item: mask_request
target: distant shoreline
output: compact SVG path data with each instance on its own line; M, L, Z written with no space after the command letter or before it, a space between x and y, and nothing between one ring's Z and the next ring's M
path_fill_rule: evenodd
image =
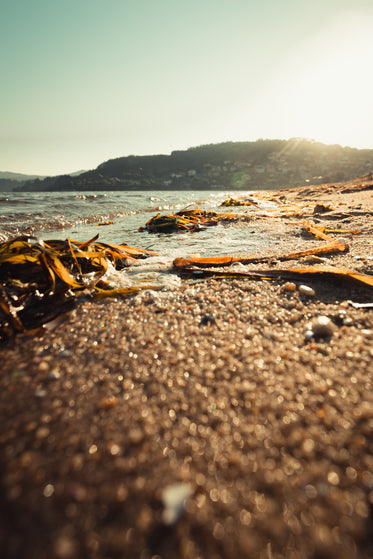
M346 181L373 172L373 150L361 150L334 145L327 145L297 138L291 140L258 140L254 142L228 142L195 147L182 151L174 151L169 155L134 156L121 157L109 160L99 165L96 169L74 175L62 175L27 181L14 189L24 191L49 191L76 190L80 191L131 190L228 190L277 189L314 184Z

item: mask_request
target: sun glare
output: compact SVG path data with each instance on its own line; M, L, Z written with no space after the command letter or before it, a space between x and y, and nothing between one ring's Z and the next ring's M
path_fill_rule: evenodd
M318 36L309 40L305 37L304 45L280 63L268 86L272 94L267 94L273 129L269 134L275 137L304 137L313 138L326 143L337 143L359 147L371 147L371 129L364 129L367 118L371 111L371 94L373 79L370 70L370 62L373 58L373 42L370 30L372 21L362 20L349 14L325 28Z

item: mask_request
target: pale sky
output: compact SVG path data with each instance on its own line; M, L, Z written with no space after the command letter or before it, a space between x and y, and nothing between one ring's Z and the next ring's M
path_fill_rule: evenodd
M259 138L279 138L304 137L327 143L373 149L373 0L37 0L0 0L0 171L55 175L93 168L107 159L129 155L169 153L173 150L222 141L253 141Z

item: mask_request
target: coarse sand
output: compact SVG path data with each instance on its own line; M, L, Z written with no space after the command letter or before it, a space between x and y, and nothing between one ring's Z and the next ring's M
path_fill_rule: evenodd
M182 280L181 286L167 291L145 291L129 299L85 300L42 333L19 335L0 346L1 371L0 416L0 555L2 559L151 559L230 559L373 558L373 309L366 305L373 302L373 288L317 276L300 281L231 279ZM283 204L308 201L332 206L331 212L315 213L313 223L340 230L351 250L325 258L321 263L373 275L372 243L373 183L363 178L360 189L356 182L277 191L270 194ZM271 218L254 221L274 236L269 252L273 254L319 246L323 241L305 238L300 232L301 218ZM271 269L311 265L305 260L289 262L271 261ZM317 334L313 320L326 315L328 331ZM248 271L264 267L250 264Z

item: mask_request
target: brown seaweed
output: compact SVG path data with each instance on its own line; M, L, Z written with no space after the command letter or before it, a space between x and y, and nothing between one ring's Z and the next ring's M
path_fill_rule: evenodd
M373 287L373 276L366 274L343 268L328 266L314 266L304 268L268 269L259 269L247 272L230 270L228 271L216 271L212 269L206 269L194 267L179 268L184 274L190 276L198 278L204 278L225 279L229 278L236 279L269 280L283 279L290 280L301 280L305 278L318 279L338 280L339 282L360 284L370 288Z
M155 232L158 233L187 232L185 231L194 232L202 230L210 226L215 226L222 222L226 222L249 221L251 217L244 214L237 214L229 212L218 212L202 210L197 206L193 209L185 209L173 214L162 215L159 213L151 218L143 227L139 227L139 231L147 231L151 233Z
M111 263L117 270L137 260L157 253L127 246L97 242L97 236L84 243L72 240L44 240L34 237L19 237L0 244L0 340L7 339L16 333L26 329L38 327L74 306L79 298L89 296L128 296L145 288L141 285L136 288L114 289L102 280Z
M286 254L260 257L234 257L230 256L218 257L210 257L200 258L196 257L187 259L183 258L176 258L173 262L173 266L177 269L184 269L196 266L201 268L212 267L218 267L227 266L236 263L246 264L273 261L271 260L283 261L297 259L307 256L314 255L321 255L345 252L349 249L348 245L337 240L331 242L312 249Z

